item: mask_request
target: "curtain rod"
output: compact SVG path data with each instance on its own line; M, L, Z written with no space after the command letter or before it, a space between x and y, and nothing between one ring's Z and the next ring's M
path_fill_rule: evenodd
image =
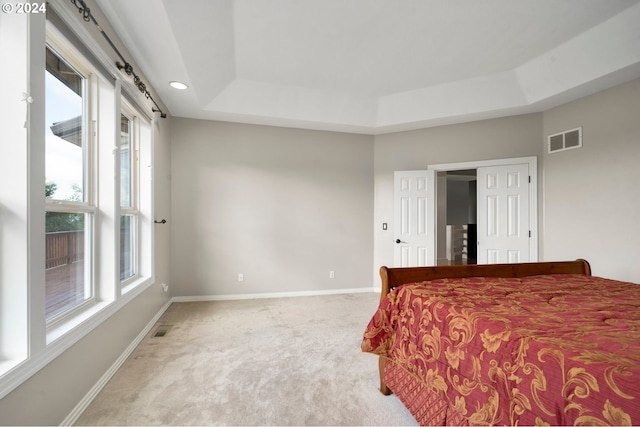
M123 56L106 33L105 32L91 13L84 0L71 0L71 3L77 8L79 13L82 14L83 20L87 22L92 22L103 36L124 64L117 60L115 64L119 70L123 70L128 75L133 76L135 85L140 92L144 94L146 98L151 100L156 107L151 109L153 113L158 112L160 113L161 118L166 118L166 113L164 113L148 91L145 84L135 72L130 64Z

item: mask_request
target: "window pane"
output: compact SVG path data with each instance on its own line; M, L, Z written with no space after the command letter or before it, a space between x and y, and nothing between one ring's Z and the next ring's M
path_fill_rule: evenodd
M122 115L121 118L121 122L120 171L120 189L121 207L132 207L132 148L131 139L132 135L131 130L131 121L126 116Z
M46 189L48 199L84 201L85 197L83 191L84 185L83 122L84 103L83 98L84 78L54 53L47 48L46 55L45 89L46 103Z
M137 274L135 262L135 248L136 242L135 238L136 232L136 217L132 215L122 215L120 219L120 279L124 280Z
M90 214L77 213L46 212L45 258L46 266L46 320L50 319L56 315L68 310L92 297L91 287L86 274L90 265L85 265L85 258L88 253L86 239L91 221Z

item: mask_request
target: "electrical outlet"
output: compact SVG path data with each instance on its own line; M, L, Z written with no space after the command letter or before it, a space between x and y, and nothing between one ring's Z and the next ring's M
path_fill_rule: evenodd
M244 281L244 277L243 273L239 273L238 276L238 281L240 282Z
M161 286L163 292L166 293L167 293L169 288L167 284L166 283L162 283Z
M333 270L329 272L329 278L331 279L335 278L335 273Z

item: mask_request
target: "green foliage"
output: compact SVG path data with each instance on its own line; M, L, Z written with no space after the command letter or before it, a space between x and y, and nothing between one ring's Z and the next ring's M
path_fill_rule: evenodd
M82 190L79 185L75 184L72 184L72 188L74 192L71 196L66 199L70 201L82 202Z
M46 212L46 233L54 232L84 230L84 214L78 213L54 212Z
M57 189L57 184L53 183L54 182L50 182L45 184L45 197L48 199L52 198L53 195Z
M80 213L54 212L45 212L45 218L46 232L49 233L54 232L69 231L84 230L84 214ZM50 200L57 189L57 184L52 182L45 183L45 197ZM80 187L74 184L73 186L74 194L67 199L70 201L82 201L82 191Z

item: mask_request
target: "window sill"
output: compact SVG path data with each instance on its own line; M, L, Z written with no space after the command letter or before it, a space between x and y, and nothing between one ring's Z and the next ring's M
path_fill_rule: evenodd
M97 302L76 315L47 329L47 333L46 342L48 346L66 335L79 335L83 336L105 320L150 286L153 282L151 277L142 277L123 288L121 297L114 301L109 301Z
M154 282L152 277L144 277L131 284L128 292L116 300L109 302L98 302L72 318L60 322L47 330L46 339L47 346L43 351L31 355L27 358L22 360L0 360L0 400L21 384L64 352L151 286Z
M144 283L151 279L148 277L142 277L136 276L126 280L121 283L121 293L123 296L128 294L132 291L136 289L140 286L144 286Z
M46 341L47 346L83 324L106 308L115 302L96 302L86 309L66 320L56 323L57 325L47 328Z

